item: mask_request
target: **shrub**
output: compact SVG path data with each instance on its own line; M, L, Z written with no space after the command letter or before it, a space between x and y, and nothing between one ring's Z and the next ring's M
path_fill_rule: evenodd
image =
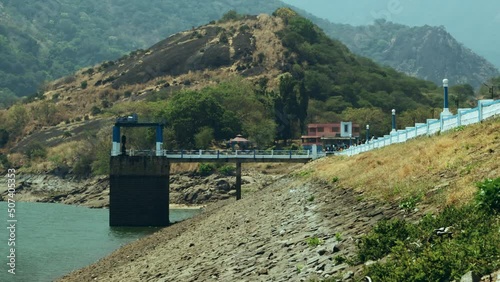
M213 173L215 169L214 165L212 164L204 163L200 163L198 169L198 173L202 176L207 176Z
M491 179L487 179L484 181L476 184L479 190L476 194L475 199L477 203L480 207L489 211L493 211L495 213L500 213L500 177L493 180Z
M100 114L102 112L100 108L94 105L91 109L91 114L94 115Z
M36 142L37 143L33 143L27 146L24 153L28 158L32 160L38 158L45 158L47 155L47 150L45 146L43 144Z
M87 81L82 81L81 83L81 87L82 89L86 89L88 85Z
M248 25L244 24L245 25L240 26L239 31L240 33L244 33L250 30L250 27Z
M9 140L9 132L6 130L2 128L0 128L0 148L1 148L7 144Z
M373 231L361 239L357 246L361 249L358 253L358 258L363 262L370 260L376 260L381 258L390 253L392 247L396 245L398 241L403 241L409 236L409 231L406 223L402 220L383 220L377 224Z
M389 254L383 262L378 262L368 267L365 274L371 277L375 281L444 281L459 280L462 275L468 271L472 271L482 275L490 273L500 267L500 237L498 233L500 223L497 216L477 205L469 205L461 207L446 207L440 215L427 214L417 225L402 221L387 221L379 223L374 230L363 238L360 251L364 256L359 256L362 260L371 259L375 260ZM452 236L438 236L435 230L442 227L451 227Z
M218 170L219 173L223 175L228 176L234 175L235 170L236 168L232 165L222 165Z
M322 245L323 243L323 241L317 237L310 237L312 238L307 238L306 240L307 244L311 247L315 247L319 245Z
M338 255L334 257L334 261L336 265L341 264L347 261L347 258L343 256L339 255Z
M93 160L91 155L87 153L82 153L75 162L72 169L73 174L77 176L84 177L89 176L92 170L91 167Z
M234 10L230 10L224 14L221 18L220 22L224 22L236 20L241 19L243 16L239 14Z

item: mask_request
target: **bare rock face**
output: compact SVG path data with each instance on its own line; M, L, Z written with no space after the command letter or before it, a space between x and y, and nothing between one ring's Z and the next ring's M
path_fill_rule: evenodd
M218 68L232 65L245 66L243 70L249 68L253 60L253 54L256 49L254 35L247 30L251 28L242 28L238 31L232 29L228 30L222 27L211 25L176 34L154 45L146 51L124 60L109 70L116 70L117 75L106 82L112 82L112 87L117 89L124 85L130 84L145 83L155 78L167 75L176 76L193 71Z

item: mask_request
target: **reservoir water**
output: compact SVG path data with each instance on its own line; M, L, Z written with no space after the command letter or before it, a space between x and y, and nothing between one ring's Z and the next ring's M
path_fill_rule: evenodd
M155 232L160 228L123 228L109 227L109 209L91 209L84 207L43 203L16 203L15 230L11 227L12 222L8 222L8 207L6 202L0 202L0 219L3 223L0 232L0 281L44 282L53 280L67 273L95 262L125 244ZM170 209L170 221L175 222L190 218L201 211L198 209ZM15 276L7 271L10 269L8 256L12 256L10 248L15 248ZM15 232L15 246L9 246L9 237L13 238L11 230Z

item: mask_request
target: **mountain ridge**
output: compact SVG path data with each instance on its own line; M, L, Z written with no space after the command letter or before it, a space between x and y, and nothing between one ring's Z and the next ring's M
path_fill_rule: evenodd
M252 4L239 0L226 0L207 5L186 1L182 4L166 2L159 2L154 5L144 5L134 1L124 2L109 0L103 3L90 1L77 6L69 0L55 2L38 1L29 7L20 7L16 1L5 1L0 12L4 15L0 24L0 73L4 78L0 84L0 100L7 106L15 100L15 95L20 96L31 95L37 91L39 83L69 74L81 68L107 60L114 60L127 53L140 48L145 49L169 35L219 18L225 11L233 9L241 13L258 14L263 12L270 13L285 4L279 1L264 1ZM310 18L330 35L335 25L315 17L301 10L300 13ZM173 11L167 14L163 11Z

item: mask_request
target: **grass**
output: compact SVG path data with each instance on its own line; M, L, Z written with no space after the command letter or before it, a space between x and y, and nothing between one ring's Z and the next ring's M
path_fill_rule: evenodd
M414 195L424 195L417 201L406 202L411 206L420 200L436 205L465 204L472 198L476 188L474 183L500 175L500 138L498 134L500 130L500 117L479 124L468 126L458 131L443 132L440 136L424 137L415 139L403 144L397 144L348 158L344 158L340 162L338 157L324 158L307 165L302 171L312 171L306 176L316 179L321 179L331 182L338 177L342 177L342 183L348 183L350 188L363 192L366 197L401 203ZM443 183L443 181L450 182L449 186L440 191L440 197L429 198L424 196L431 190ZM442 202L433 202L438 200Z
M323 244L324 242L320 238L316 237L311 237L306 239L307 244L311 247L315 247Z

